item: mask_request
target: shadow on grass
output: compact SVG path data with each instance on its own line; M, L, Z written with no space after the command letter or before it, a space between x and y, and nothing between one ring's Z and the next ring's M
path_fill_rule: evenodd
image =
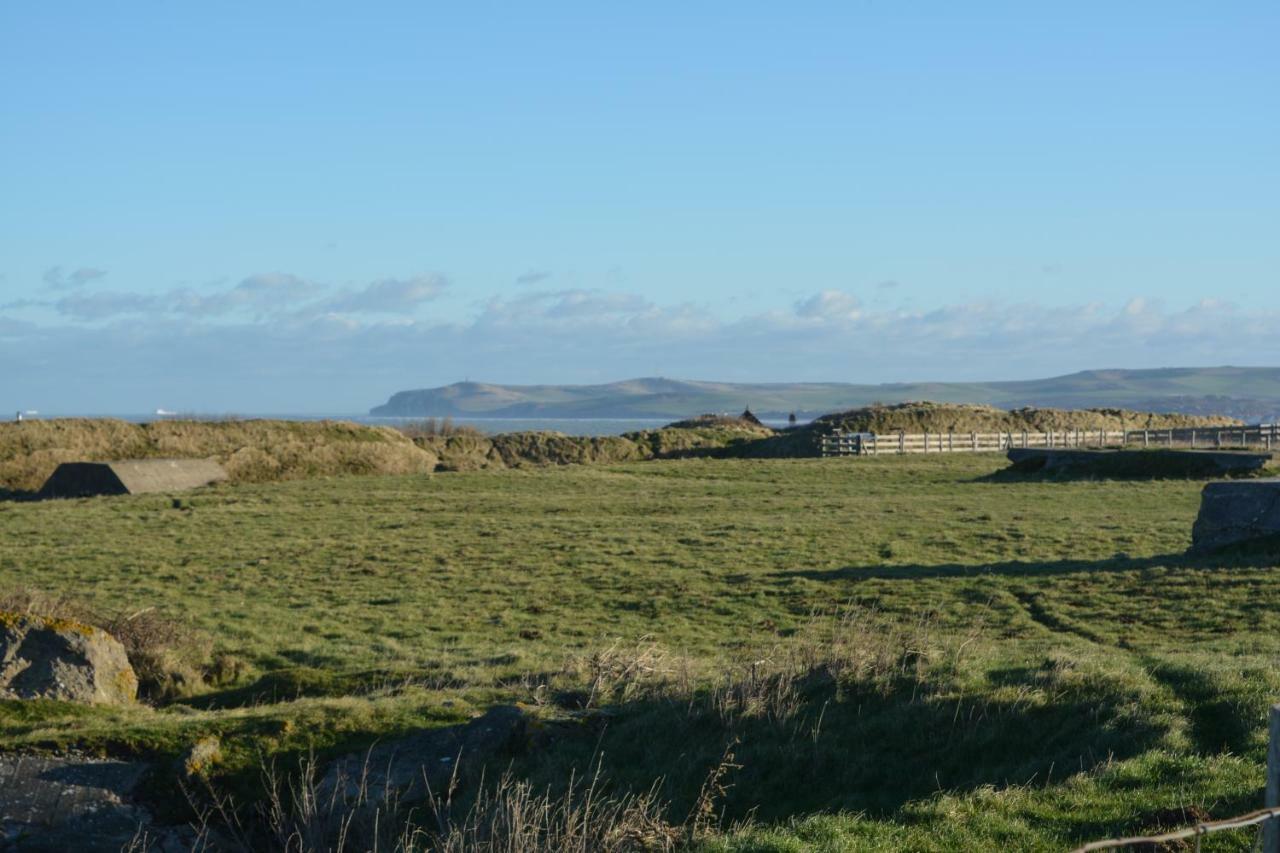
M11 490L0 487L0 502L23 502L36 501L40 499L39 493L35 491Z
M1192 555L1177 553L1138 558L1120 555L1100 560L1005 561L985 564L885 565L846 566L834 569L789 570L770 573L773 578L803 578L820 581L842 581L874 579L889 580L915 580L952 577L961 578L995 575L1011 577L1042 577L1086 573L1111 572L1117 573L1138 572L1159 568L1177 568L1208 571L1231 568L1262 568L1274 566L1280 558L1280 547L1262 547L1249 545L1229 548L1207 555Z
M1009 689L974 699L962 698L907 676L883 687L850 684L816 676L809 677L789 718L763 713L727 719L710 703L651 700L611 708L596 730L517 760L517 768L538 784L552 786L599 763L605 778L625 790L644 791L658 778L674 820L683 819L696 805L705 780L728 753L731 762L721 803L730 821L753 816L768 822L816 812L862 812L872 816L891 816L909 802L942 790L961 792L988 786L1041 786L1110 761L1135 756L1155 747L1168 732L1159 715L1133 713L1140 700L1130 684L1102 674L1084 684L1062 685L1049 667L996 674ZM1053 691L1053 701L1027 699L1034 691Z
M1176 661L1154 662L1149 669L1151 677L1171 690L1186 707L1189 726L1189 735L1197 751L1205 755L1227 753L1264 759L1266 746L1266 710L1271 694L1266 688L1265 673L1253 673L1251 678L1225 678L1219 673Z
M464 686L445 671L381 669L347 672L306 667L296 667L267 673L248 684L179 699L172 703L202 710L215 710L277 704L307 698L366 696L374 694L391 695L413 687L423 686L434 689Z

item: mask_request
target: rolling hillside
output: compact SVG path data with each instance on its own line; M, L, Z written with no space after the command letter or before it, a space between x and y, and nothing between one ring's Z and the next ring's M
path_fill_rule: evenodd
M761 416L783 416L792 411L806 417L873 404L923 400L994 405L1005 409L1027 406L1066 408L1112 407L1148 411L1227 415L1246 421L1265 421L1280 417L1280 368L1215 367L1088 371L1040 380L974 383L900 383L872 385L841 383L732 383L646 378L596 385L502 385L466 382L437 388L403 391L371 410L373 416L538 417L561 418L679 418L703 412L737 412L748 406Z

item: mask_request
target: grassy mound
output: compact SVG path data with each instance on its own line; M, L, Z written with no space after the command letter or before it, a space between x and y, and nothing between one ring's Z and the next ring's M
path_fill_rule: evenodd
M733 419L732 423L700 423L689 426L674 425L660 429L639 431L617 436L571 436L556 432L520 432L489 436L465 430L446 435L418 435L413 441L439 459L438 471L464 471L572 464L608 464L655 459L697 456L742 455L747 447L774 434L773 430Z
M35 491L61 462L178 457L183 458L213 458L223 464L233 482L257 482L341 474L402 474L430 472L436 468L437 458L394 429L328 421L310 422L267 420L229 421L169 420L137 425L121 420L84 418L0 423L0 489Z
M772 432L769 428L763 426L759 420L748 412L741 416L720 415L708 413L685 419L669 424L664 428L671 429L686 429L712 427L721 427L743 430L749 432L757 432L763 429Z
M985 405L944 404L925 401L888 405L878 405L826 415L815 420L810 426L826 433L838 428L847 431L884 433L902 431L909 433L978 432L1044 432L1050 430L1095 430L1205 428L1240 425L1239 421L1228 417L1138 412L1107 408L1076 410L1028 407L1009 411Z
M704 415L655 429L610 436L571 436L556 432L521 432L489 436L472 429L427 422L398 429L332 421L308 422L266 420L230 421L165 420L144 425L109 419L63 419L0 424L0 490L29 491L37 489L60 462L173 457L214 458L225 466L233 482L257 482L342 474L398 474L576 464L605 464L687 457L792 458L819 456L821 436L834 430L915 433L1067 430L1072 429L1158 429L1238 425L1230 418L1128 412L1114 409L1083 410L1025 409L1006 411L986 406L922 403L870 407L828 415L802 426L780 431L740 418Z
M1105 429L1109 431L1151 429L1204 428L1236 426L1241 422L1227 417L1135 412L1118 409L1065 410L1048 408L1023 408L1010 411L984 405L936 403L926 401L887 405L877 405L825 415L805 425L781 431L739 448L737 455L748 458L790 458L819 456L822 436L834 431L923 434L983 432L1033 432Z

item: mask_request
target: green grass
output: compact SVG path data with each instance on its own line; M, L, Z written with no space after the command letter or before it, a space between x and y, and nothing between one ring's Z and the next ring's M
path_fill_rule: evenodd
M103 610L153 606L191 620L250 668L239 684L162 707L110 711L44 703L0 703L0 748L82 746L111 752L171 755L210 731L223 735L230 775L268 754L343 750L416 727L454 722L494 702L546 698L532 687L569 685L567 660L643 639L691 673L681 704L657 689L617 696L606 726L561 736L519 761L518 771L549 785L598 759L617 787L647 788L657 776L677 818L728 746L739 765L721 802L727 819L755 821L705 842L711 849L744 850L1025 847L1044 849L1169 823L1169 810L1195 805L1218 817L1260 806L1266 707L1280 695L1280 589L1272 559L1185 559L1202 483L1193 481L997 482L985 478L1005 462L993 454L846 460L692 460L413 476L355 477L220 487L186 496L179 509L163 495L0 505L0 589L27 587L70 593ZM829 613L851 609L903 633L921 662L894 675L801 678L791 716L714 711L706 692L725 668L786 655ZM1247 846L1246 832L1213 843ZM551 701L542 714L564 717Z

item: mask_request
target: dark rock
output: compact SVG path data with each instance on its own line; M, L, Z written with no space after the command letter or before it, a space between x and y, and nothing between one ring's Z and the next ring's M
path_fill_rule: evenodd
M49 699L104 704L130 704L136 699L138 683L123 646L114 638L101 629L69 620L41 618L22 614L0 612L0 698L19 699Z
M136 800L136 792L148 769L144 764L70 756L45 756L0 754L0 849L38 853L73 850L94 853L126 849L164 853L191 850L196 843L196 834L187 827L159 827L153 824L151 814Z
M487 760L498 755L517 751L525 741L529 719L525 712L515 706L498 706L465 724L422 731L405 738L379 744L367 751L337 758L329 767L319 786L321 798L327 798L335 794L349 801L355 801L364 785L366 802L378 803L389 795L401 801L423 799L427 794L427 784L437 794L444 792L455 773L455 766L479 768Z
M1190 552L1194 554L1207 554L1226 547L1254 542L1280 542L1280 478L1260 479L1209 483L1203 490L1200 510L1192 531L1193 542Z

